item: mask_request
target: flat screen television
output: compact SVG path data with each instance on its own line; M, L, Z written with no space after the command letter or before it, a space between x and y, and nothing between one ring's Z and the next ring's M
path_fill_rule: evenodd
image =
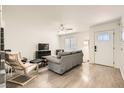
M38 46L38 50L49 50L49 44L43 43L39 43Z

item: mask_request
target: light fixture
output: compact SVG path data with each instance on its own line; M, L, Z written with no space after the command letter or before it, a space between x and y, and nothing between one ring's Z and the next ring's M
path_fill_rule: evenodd
M65 28L64 24L60 24L60 31L66 31L64 30L69 31L74 29L66 27Z
M64 31L64 25L62 24L60 24L60 30L63 31Z

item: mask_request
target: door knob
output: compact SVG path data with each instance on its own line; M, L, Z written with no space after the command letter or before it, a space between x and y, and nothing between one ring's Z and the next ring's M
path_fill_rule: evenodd
M94 47L94 51L97 52L97 46L95 45Z

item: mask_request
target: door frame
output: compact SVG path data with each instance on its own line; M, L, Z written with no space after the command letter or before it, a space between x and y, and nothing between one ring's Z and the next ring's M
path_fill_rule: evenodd
M109 67L115 67L115 29L101 30L100 31L94 31L94 46L95 46L95 42L97 42L95 40L96 37L95 37L95 33L97 33L97 32L107 32L107 31L113 31L113 66L109 66ZM95 64L97 63L95 62L95 51L93 50L94 51L94 62ZM102 64L99 64L99 65L102 65ZM104 66L106 66L105 64ZM93 49L94 49L94 48Z
M83 41L83 42L86 41L88 42L88 53L89 57L86 62L90 62L90 54L89 56L90 52L90 40L86 39L84 40ZM82 49L83 51L84 45L83 43Z

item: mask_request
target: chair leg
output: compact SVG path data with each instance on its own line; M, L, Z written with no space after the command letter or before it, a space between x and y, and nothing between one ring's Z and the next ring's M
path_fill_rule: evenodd
M11 78L13 74L12 70L13 71L12 67L10 68L11 72Z
M32 80L36 77L36 75L32 76L27 76L26 74L24 75L16 75L15 77L11 77L13 78L6 80L9 82L10 82L24 86L26 84ZM21 80L21 82L19 78L23 79Z

